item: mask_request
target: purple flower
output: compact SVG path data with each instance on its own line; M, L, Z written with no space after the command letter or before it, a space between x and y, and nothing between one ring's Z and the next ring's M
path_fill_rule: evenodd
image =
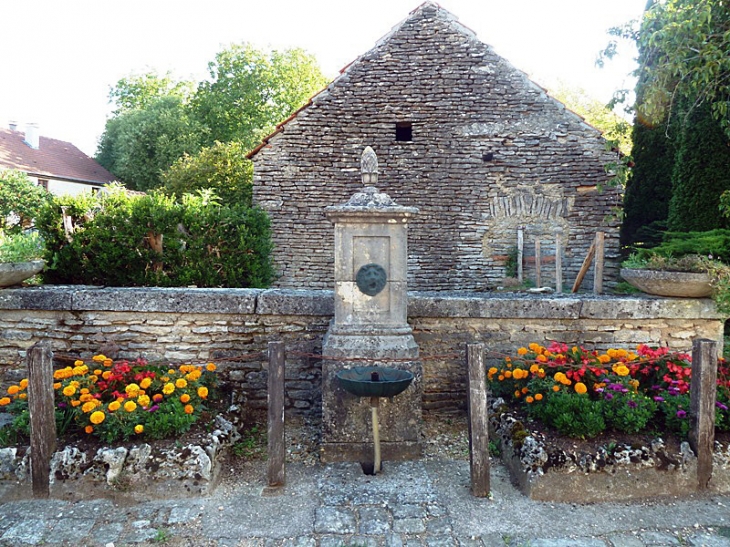
M58 404L58 408L66 408L67 406L67 404L62 402Z
M627 393L628 391L628 389L624 387L620 390L622 394L623 393Z
M156 404L147 409L148 412L154 412L159 409L159 405L156 405Z
M598 393L603 393L604 391L604 389L602 388L597 388L594 390Z
M628 402L627 400L627 404L629 408L635 408L637 407L637 403L633 400L629 400Z
M686 416L686 412L683 410L681 409L677 411L676 416L679 418L683 418Z
M609 392L605 394L605 400L612 400L613 398L613 394Z
M722 403L718 401L716 401L716 406L722 410L728 411L728 407Z
M656 396L652 399L657 402L663 402L664 400L664 398L660 396Z

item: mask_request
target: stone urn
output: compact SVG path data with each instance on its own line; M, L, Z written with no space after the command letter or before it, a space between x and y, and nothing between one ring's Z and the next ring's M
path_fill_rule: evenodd
M657 270L633 269L620 269L620 276L633 286L646 293L660 296L694 298L703 298L710 297L712 293L712 284L710 276L705 273L684 272Z
M0 263L0 287L7 287L19 284L24 280L29 278L39 273L45 265L45 261L40 260L34 261L10 263Z

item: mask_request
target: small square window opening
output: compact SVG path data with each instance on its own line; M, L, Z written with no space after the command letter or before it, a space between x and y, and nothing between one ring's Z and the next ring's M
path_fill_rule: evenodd
M412 122L396 122L395 131L396 136L395 140L398 141L405 142L412 141Z

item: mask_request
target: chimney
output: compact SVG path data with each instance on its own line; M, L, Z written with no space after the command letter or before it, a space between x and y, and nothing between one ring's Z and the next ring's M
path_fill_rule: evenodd
M8 125L10 130L13 131L17 131L18 123L15 121L9 121Z
M28 123L26 126L25 139L25 143L33 149L39 149L39 129L37 123Z

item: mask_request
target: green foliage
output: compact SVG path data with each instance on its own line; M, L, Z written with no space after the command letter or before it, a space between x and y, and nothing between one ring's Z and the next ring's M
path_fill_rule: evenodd
M577 438L592 438L604 431L606 427L600 402L592 400L585 394L558 392L549 397L540 404L533 404L528 407L529 415L558 430L561 434Z
M104 133L101 138L96 158L98 162L131 188L143 191L156 188L162 185L160 175L176 160L185 154L196 153L199 149L203 127L191 117L188 109L178 96L165 96L151 101L147 106L125 111L107 121Z
M258 50L247 44L234 44L218 53L214 61L208 64L210 79L200 83L192 104L197 118L209 131L206 145L213 145L215 141L226 142L239 141L247 151L257 145L264 136L273 130L276 124L283 121L298 108L304 105L307 99L325 85L326 81L313 57L300 49L265 52Z
M34 232L5 235L0 231L0 263L23 262L36 260L42 257L44 249L43 242L39 234Z
M692 231L688 232L666 232L663 236L663 242L650 250L652 254L676 258L693 254L707 256L711 256L716 259L730 261L730 229L717 229L701 232ZM642 256L649 254L643 251L638 254Z
M603 415L607 426L626 433L637 433L645 428L654 415L657 410L657 405L651 398L641 393L637 393L630 389L625 392L617 392L611 393L612 397L604 401L602 405Z
M164 191L169 195L181 196L186 193L194 193L198 190L211 189L219 196L224 203L252 206L252 191L253 163L245 157L246 150L242 144L237 142L223 143L217 142L212 146L201 149L197 154L190 156L186 155L178 159L163 173L161 178L164 185Z
M266 287L273 280L269 218L261 209L238 206L220 206L209 192L194 196L185 194L181 202L159 193L131 197L121 187L93 198L88 196L55 198L43 211L38 220L38 227L46 242L46 268L43 279L48 283L126 286ZM69 235L64 230L62 222L62 207L72 221L75 230Z
M120 79L109 91L109 102L116 105L114 116L133 110L146 108L150 106L158 99L171 96L176 97L185 102L190 96L194 89L194 82L174 80L169 72L161 76L154 71L150 71L142 74L132 74Z
M45 189L35 184L25 173L15 170L7 170L0 168L0 233L19 233L25 228L29 227L43 205L50 195Z
M682 129L678 144L672 179L672 195L669 206L668 217L668 229L676 231L699 231L727 227L728 222L719 214L720 196L723 192L730 189L730 140L713 117L707 104L692 109Z
M263 454L265 450L266 440L266 432L262 430L259 426L253 426L242 433L241 439L232 446L232 453L237 457L241 457L249 459L254 458Z
M690 427L690 398L689 394L680 394L667 397L660 403L659 408L664 416L664 421L666 428L683 438L687 438Z

